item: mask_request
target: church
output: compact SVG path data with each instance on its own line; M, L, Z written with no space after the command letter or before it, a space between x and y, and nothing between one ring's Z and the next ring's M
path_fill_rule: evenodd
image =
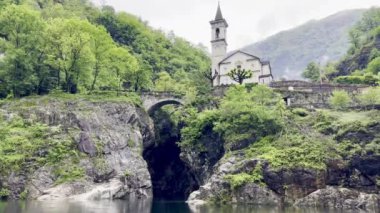
M246 52L239 50L231 52L227 54L227 30L228 26L227 22L223 17L221 10L220 5L218 5L217 12L214 20L210 21L212 32L212 38L211 42L212 50L212 75L214 78L213 82L213 86L219 86L224 85L237 84L237 82L233 80L227 74L233 69L243 69L252 71L252 77L244 80L243 83L250 83L269 84L273 80L273 76L271 71L271 67L269 61L263 61L258 57Z

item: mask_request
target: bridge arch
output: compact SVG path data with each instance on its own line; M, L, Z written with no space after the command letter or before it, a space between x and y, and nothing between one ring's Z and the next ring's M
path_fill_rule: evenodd
M184 102L180 96L171 93L165 92L145 92L141 94L143 105L143 106L150 116L155 111L163 106L172 104L173 105L182 105L185 103Z
M172 99L166 99L168 100L163 100L158 102L151 106L147 109L148 114L150 115L155 111L163 106L168 105L183 105L183 103L177 100L174 99L170 100Z

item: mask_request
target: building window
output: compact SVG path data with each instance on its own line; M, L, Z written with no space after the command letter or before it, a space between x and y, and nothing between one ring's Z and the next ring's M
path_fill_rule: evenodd
M216 38L218 39L220 35L220 29L218 27L216 30Z
M241 69L243 67L241 65L237 65L237 69Z

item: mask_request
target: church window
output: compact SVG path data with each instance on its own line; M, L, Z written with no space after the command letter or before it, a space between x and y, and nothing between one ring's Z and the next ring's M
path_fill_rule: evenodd
M218 27L216 30L216 37L218 40L220 33L220 29Z

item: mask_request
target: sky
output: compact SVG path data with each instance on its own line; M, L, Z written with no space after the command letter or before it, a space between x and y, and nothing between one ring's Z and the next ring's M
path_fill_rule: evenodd
M229 25L227 34L228 50L231 51L261 40L278 32L292 28L314 19L320 19L326 17L342 10L360 8L368 8L372 6L380 6L380 0L220 0L222 12ZM217 0L92 0L98 4L105 4L113 6L118 11L124 11L141 17L144 21L148 21L149 25L157 29L160 29L166 32L173 31L176 35L184 38L195 44L201 43L209 48L211 35L209 21L215 18L218 2Z

